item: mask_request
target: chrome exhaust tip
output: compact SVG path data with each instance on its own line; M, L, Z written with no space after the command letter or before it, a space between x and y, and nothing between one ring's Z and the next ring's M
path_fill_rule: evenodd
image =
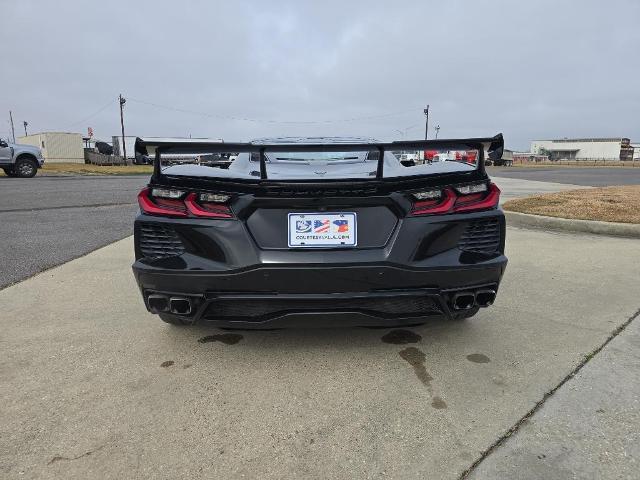
M181 315L187 315L191 314L192 310L191 300L187 298L179 297L171 297L169 300L169 310L172 314Z
M167 296L156 294L152 294L147 297L148 308L151 312L156 314L158 313L167 312L169 309L169 300Z
M496 298L496 294L495 290L489 289L484 290L480 290L476 292L476 304L481 307L487 307L493 304Z
M467 310L473 307L475 303L475 295L471 292L458 292L453 295L452 299L452 303L454 310Z

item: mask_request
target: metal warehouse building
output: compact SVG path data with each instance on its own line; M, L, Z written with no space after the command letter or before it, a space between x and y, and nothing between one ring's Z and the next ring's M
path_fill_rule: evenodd
M573 160L632 160L634 155L634 148L630 143L630 139L626 138L580 138L572 139L564 138L566 139L546 140L534 140L531 144L531 153L538 155L548 155L550 160L562 160L566 159Z
M61 163L65 162L76 163L84 163L84 155L82 134L78 133L58 132L44 132L21 137L18 139L18 143L31 145L39 147L42 151L46 163Z

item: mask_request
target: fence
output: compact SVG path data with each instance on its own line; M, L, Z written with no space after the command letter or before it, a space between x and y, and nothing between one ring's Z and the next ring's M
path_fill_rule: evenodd
M518 158L514 157L513 165L557 165L580 166L596 166L619 167L640 167L640 159L628 160L624 161L620 160L600 158L586 158L567 160L533 160Z
M123 165L128 165L127 161L123 158L119 156L115 155L107 155L95 152L85 150L84 155L85 163L104 166Z

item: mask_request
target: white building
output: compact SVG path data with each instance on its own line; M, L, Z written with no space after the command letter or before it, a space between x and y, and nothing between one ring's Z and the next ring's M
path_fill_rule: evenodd
M40 148L46 163L84 163L84 155L82 134L78 133L60 132L43 132L20 137L18 139L18 143L36 146Z
M534 140L531 144L531 153L548 155L550 160L570 159L585 160L632 160L634 153L634 149L628 138L582 138L572 139L564 138L566 139L544 140Z

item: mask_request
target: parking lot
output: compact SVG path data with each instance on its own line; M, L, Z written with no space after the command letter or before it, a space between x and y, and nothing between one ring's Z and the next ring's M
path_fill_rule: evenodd
M128 176L37 176L27 183L22 179L0 177L0 221L3 227L0 231L0 242L10 255L0 256L0 288L24 279L34 274L78 257L132 234L133 219L138 209L136 195L148 181L148 177L143 175ZM503 190L502 200L539 193L575 188L575 186L549 182L526 181L504 177L498 182Z
M63 263L132 234L132 220L137 210L136 194L148 180L147 176L85 177L53 177L37 176L27 181L15 178L0 177L0 241L5 255L0 256L0 288L23 279L45 269Z
M508 228L507 253L510 261L496 304L470 320L457 322L433 321L421 327L398 329L298 329L271 331L222 331L200 326L182 329L166 325L145 310L130 270L133 254L129 233L135 208L131 201L145 177L100 179L37 179L32 183L7 183L26 206L23 211L10 211L16 202L2 204L3 241L12 242L26 231L53 236L34 241L46 254L35 259L31 270L20 270L21 257L2 260L19 272L8 278L18 279L106 244L107 246L0 291L3 357L0 363L0 475L4 478L291 478L458 478L468 472L476 478L525 478L528 472L546 472L546 478L562 478L577 461L604 477L633 478L634 464L617 460L638 456L637 411L627 389L637 382L638 355L630 346L637 345L637 322L630 323L640 308L637 274L640 252L637 240L597 236L560 234ZM563 188L547 183L495 179L509 198L525 192ZM601 458L601 446L582 429L587 418L595 431L619 432L607 436L608 459ZM95 205L82 207L65 193L82 189L95 195Z
M543 182L549 182L565 184L599 187L613 185L635 185L640 184L640 167L597 167L593 168L583 167L514 167L488 167L490 175L505 178L510 178Z

